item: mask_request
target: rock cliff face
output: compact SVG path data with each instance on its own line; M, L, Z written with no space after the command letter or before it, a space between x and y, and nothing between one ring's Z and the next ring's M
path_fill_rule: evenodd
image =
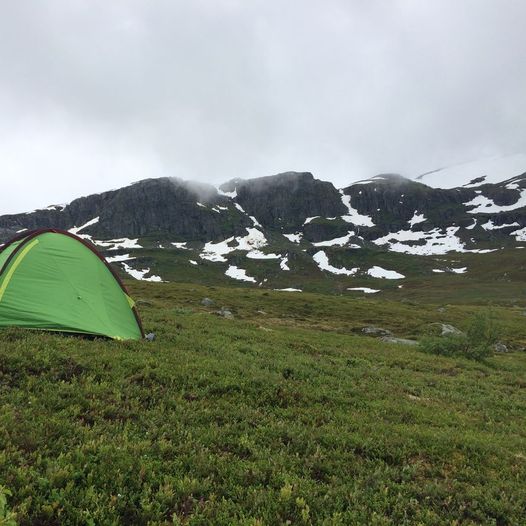
M54 207L23 214L0 216L0 238L5 239L22 229L51 228L69 229L82 226L98 216L98 221L87 229L91 235L99 239L132 238L147 236L160 236L183 240L208 240L219 237L239 234L252 222L239 211L227 197L219 195L213 186L186 182L171 178L145 180L121 189L76 199L64 208ZM226 215L220 207L228 209Z
M219 188L224 192L235 192L237 201L249 215L256 217L259 223L268 228L293 228L301 226L307 218L317 216L323 217L338 216L347 213L340 196L333 184L315 179L311 173L286 172L278 175L247 180L237 179L227 182Z
M384 174L376 177L364 184L355 184L343 189L344 193L351 196L352 203L359 212L371 216L375 224L380 230L385 232L394 231L405 227L417 211L424 216L430 225L439 226L446 226L466 212L463 203L470 201L476 195L472 189L455 189L451 190L435 189L425 185L394 174Z
M330 183L318 180L310 173L286 172L278 175L248 180L236 179L223 184L219 190L210 185L194 183L171 178L147 179L120 189L77 199L66 206L53 206L30 213L0 216L0 242L4 241L24 229L49 228L72 229L100 240L123 238L153 238L178 242L215 242L246 234L247 229L256 228L265 236L298 234L306 241L317 243L348 235L348 242L371 243L371 247L380 245L379 238L393 236L418 237L414 232L445 232L452 227L467 247L475 249L480 244L520 241L518 231L526 226L526 173L503 182L448 189L433 188L395 174L384 174L339 190Z

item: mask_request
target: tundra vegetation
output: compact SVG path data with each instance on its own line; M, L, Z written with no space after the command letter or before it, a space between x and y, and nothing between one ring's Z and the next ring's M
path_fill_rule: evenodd
M372 298L191 285L135 282L131 290L139 305L147 331L157 333L155 341L112 341L13 329L0 332L0 525L118 524L265 525L283 524L462 525L520 525L526 523L526 375L526 322L521 304L487 307L480 305L450 305ZM463 331L462 341L477 352L445 352L430 345L429 326L435 323L448 323ZM390 331L397 337L422 341L420 346L398 345L361 332L371 325ZM507 346L508 353L493 353L496 339Z

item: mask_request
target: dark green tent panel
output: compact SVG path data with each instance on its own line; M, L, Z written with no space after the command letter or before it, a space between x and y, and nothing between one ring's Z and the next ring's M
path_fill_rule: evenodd
M133 302L120 281L108 264L92 245L70 233L58 230L41 230L26 233L6 244L0 252L0 328L10 326L104 336L116 339L140 339L143 335L141 324Z

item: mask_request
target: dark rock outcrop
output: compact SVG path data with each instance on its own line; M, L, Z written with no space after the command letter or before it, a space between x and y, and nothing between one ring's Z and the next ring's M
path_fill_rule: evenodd
M221 190L228 192L237 191L236 200L248 214L254 216L264 227L292 229L302 226L306 218L316 216L327 217L345 215L346 209L342 202L340 194L331 183L318 180L309 172L285 172L278 175L247 180L235 179L222 185Z
M52 228L69 229L75 227L80 227L96 217L100 217L98 222L81 231L100 239L133 238L148 236L168 237L177 240L199 240L206 241L243 233L246 227L252 225L251 220L234 207L229 199L218 194L213 186L187 182L171 178L145 180L120 189L77 199L73 201L62 210L38 210L33 213L4 216L0 217L0 234L4 240L13 235L20 229Z
M340 192L331 183L317 180L309 172L286 172L278 175L247 180L235 179L223 184L219 193L214 186L171 178L147 179L123 188L77 199L64 207L53 207L28 213L0 216L0 243L24 229L51 228L65 229L78 228L93 220L99 218L80 232L96 239L149 238L153 240L205 242L223 240L233 236L244 236L248 227L258 227L268 238L283 233L302 233L304 242L317 242L348 236L347 242L362 245L393 232L411 229L415 232L458 227L457 235L469 248L515 242L511 232L526 225L526 208L518 201L526 187L526 174L500 183L450 189L436 189L395 174L386 174L348 186ZM466 204L478 198L477 202L489 203L488 212L473 214L475 206ZM418 212L419 221L411 221ZM371 219L364 222L360 214ZM347 209L349 197L351 210ZM505 207L496 212L495 207Z

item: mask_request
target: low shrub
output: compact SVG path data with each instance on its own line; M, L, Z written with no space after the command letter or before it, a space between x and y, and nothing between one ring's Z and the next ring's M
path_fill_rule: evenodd
M444 337L430 336L423 338L420 343L420 348L425 352L438 355L451 356L460 356L476 360L482 360L492 355L496 344L500 335L500 330L492 312L488 311L486 312L478 313L471 318L466 334L452 334Z
M7 497L11 496L11 492L6 488L0 485L0 526L17 526L17 523L15 519L15 514L10 511L7 504Z

